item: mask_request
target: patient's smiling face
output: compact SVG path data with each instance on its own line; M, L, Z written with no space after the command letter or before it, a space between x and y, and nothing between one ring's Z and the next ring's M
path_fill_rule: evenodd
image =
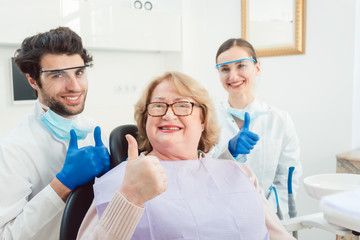
M192 159L197 158L197 148L204 126L201 117L201 108L194 105L192 114L187 116L176 116L170 107L168 109L165 115L161 117L156 117L148 116L146 124L146 132L153 149L151 153L157 156L161 159L165 157L168 158L162 160L169 160L173 159L179 160ZM165 80L158 84L152 93L150 102L163 102L169 104L180 101L184 101L195 102L194 99L180 95L177 91L172 83L166 80Z

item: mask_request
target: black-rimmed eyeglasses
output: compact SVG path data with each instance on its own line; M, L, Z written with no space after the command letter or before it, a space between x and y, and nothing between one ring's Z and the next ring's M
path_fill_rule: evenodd
M178 101L180 102L175 102L171 104L169 104L162 102L151 102L146 104L146 108L149 115L155 117L161 117L165 115L166 115L168 108L170 107L175 115L178 116L187 116L191 115L193 111L193 107L196 106L200 107L200 105L196 103L187 101Z

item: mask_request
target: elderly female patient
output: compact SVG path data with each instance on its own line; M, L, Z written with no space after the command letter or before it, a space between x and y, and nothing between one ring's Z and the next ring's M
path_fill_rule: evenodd
M167 72L150 83L135 107L135 117L139 131L137 141L130 135L126 136L129 144L128 161L122 163L97 180L94 185L95 199L80 229L78 238L83 239L227 239L293 239L286 231L266 200L254 174L246 165L233 161L208 158L205 154L217 143L219 133L213 106L206 90L190 77L177 72ZM138 148L143 150L139 157Z

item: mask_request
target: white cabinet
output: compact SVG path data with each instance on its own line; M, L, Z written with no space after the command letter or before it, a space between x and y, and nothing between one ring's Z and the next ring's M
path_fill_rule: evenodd
M99 49L139 51L181 51L181 17L180 13L141 10L124 7L119 1L113 0L92 1L86 0L38 0L34 1L22 0L5 0L8 2L0 11L0 25L1 29L6 29L0 35L0 44L15 44L19 45L24 38L31 35L54 28L61 25L68 26L79 34L82 38L86 48L95 49Z
M85 45L90 48L111 49L140 50L159 51L181 51L181 19L180 14L161 12L142 10L121 7L120 3L112 1L85 1L80 4L78 14L70 14L69 17L64 17L64 24L70 27L79 33L83 38Z
M24 39L24 38L50 29L59 26L61 23L61 15L60 0L37 0L33 1L25 0L1 0L0 3L0 44L13 45L19 46Z

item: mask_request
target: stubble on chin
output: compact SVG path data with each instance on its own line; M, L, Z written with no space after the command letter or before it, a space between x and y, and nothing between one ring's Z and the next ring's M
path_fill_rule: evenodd
M43 100L45 105L49 107L52 111L64 117L70 117L76 115L77 115L83 112L85 106L86 94L85 92L84 97L84 98L82 102L76 105L67 105L65 104L53 97L43 96Z
M77 105L66 105L58 101L56 101L52 102L51 106L48 107L58 114L63 116L66 117L70 117L76 115L77 115L83 112L85 105L85 97L84 100L80 103Z

